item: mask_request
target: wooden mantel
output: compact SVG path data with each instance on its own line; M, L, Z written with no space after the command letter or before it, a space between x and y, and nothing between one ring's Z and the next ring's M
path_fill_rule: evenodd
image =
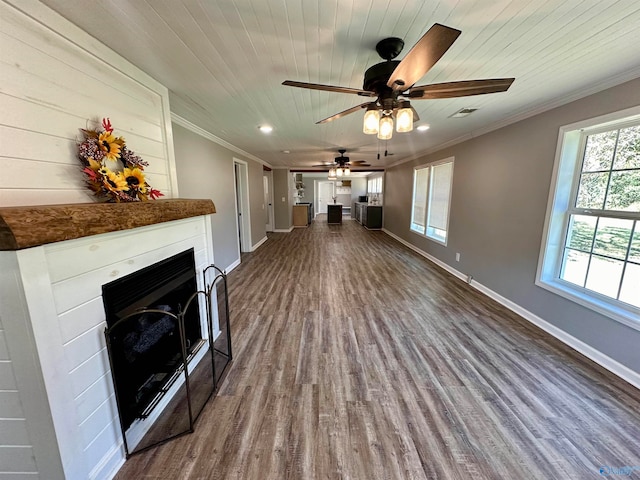
M214 204L211 200L192 199L167 199L154 201L125 203L97 203L10 207L0 207L0 250L17 250L67 240L116 231L129 229L202 215L212 214L216 212Z

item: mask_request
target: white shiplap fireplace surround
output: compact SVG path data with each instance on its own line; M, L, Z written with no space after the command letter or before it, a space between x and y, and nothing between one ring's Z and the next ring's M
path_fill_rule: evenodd
M0 208L0 279L0 358L0 404L10 412L0 412L0 417L10 416L11 420L3 422L3 441L15 446L3 449L0 465L11 467L10 472L0 471L1 478L58 479L110 479L124 461L124 452L104 337L105 317L102 299L102 285L190 248L194 248L199 287L202 288L202 269L213 262L210 216L216 210L211 201L191 201L174 199L133 205L86 204L82 205ZM132 213L127 221L122 214L104 215L104 208L140 209L140 213ZM20 231L13 237L11 216L26 239L20 239ZM37 220L32 221L29 212L34 213ZM62 228L46 228L54 223ZM25 237L44 237L40 241ZM121 217L119 222L112 222L113 217Z
M0 251L0 480L66 480L111 479L125 459L103 333L105 316L101 296L101 285L182 251L194 248L198 268L213 263L211 214L202 212L191 216L167 216L173 203L184 212L187 201L178 200L178 180L173 143L168 88L38 1L0 0L0 58L3 73L0 84L0 210L41 205L79 205L94 200L85 183L76 151L81 129L98 128L103 117L109 117L117 135L125 137L128 147L150 164L145 170L150 184L170 199L135 205L137 213L127 220L100 213L108 206L94 202L86 205L92 216L78 211L54 220L53 216L42 215L37 223L27 216L14 219L28 236L36 232L46 238L40 244L22 244ZM81 237L54 235L66 224L86 235ZM7 241L5 217L0 215L0 244ZM121 230L105 231L104 224L124 226ZM159 206L161 213L149 213Z

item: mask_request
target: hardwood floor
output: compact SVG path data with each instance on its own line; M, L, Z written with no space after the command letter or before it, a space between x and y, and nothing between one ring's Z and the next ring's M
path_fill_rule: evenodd
M600 477L600 467L639 466L631 475L640 477L640 391L623 381L380 232L368 231L351 220L335 226L317 220L309 228L274 234L229 275L234 360L217 397L206 406L193 433L128 460L116 478L127 479L579 479Z

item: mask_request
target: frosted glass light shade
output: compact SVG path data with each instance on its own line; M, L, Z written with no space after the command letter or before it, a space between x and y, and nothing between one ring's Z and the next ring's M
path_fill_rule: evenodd
M396 131L400 133L409 132L413 130L413 112L411 107L405 107L399 109L396 116Z
M351 172L350 173L350 169L349 167L345 167L343 171L344 175L345 176L349 176Z
M393 120L391 116L383 116L380 120L379 125L379 129L377 138L383 140L387 140L392 138L393 130Z
M328 176L330 177L334 177L335 179L336 175L336 169L332 167L332 168L329 169L329 174Z
M380 117L380 111L376 109L368 109L365 114L364 117L363 132L366 134L378 134L378 128Z
M336 170L336 173L337 177L341 177L343 174L343 169L340 167L339 166Z

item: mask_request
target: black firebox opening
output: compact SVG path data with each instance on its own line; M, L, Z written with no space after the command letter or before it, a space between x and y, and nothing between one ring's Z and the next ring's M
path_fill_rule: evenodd
M111 346L113 374L124 428L128 428L136 418L144 418L152 408L160 393L175 376L176 371L181 367L181 349L179 331L176 320L170 315L148 312L133 316L111 329L120 319L142 308L165 311L178 315L197 288L194 251L190 249L103 286L103 299ZM200 344L202 337L198 303L196 297L185 313L185 336L188 356Z

